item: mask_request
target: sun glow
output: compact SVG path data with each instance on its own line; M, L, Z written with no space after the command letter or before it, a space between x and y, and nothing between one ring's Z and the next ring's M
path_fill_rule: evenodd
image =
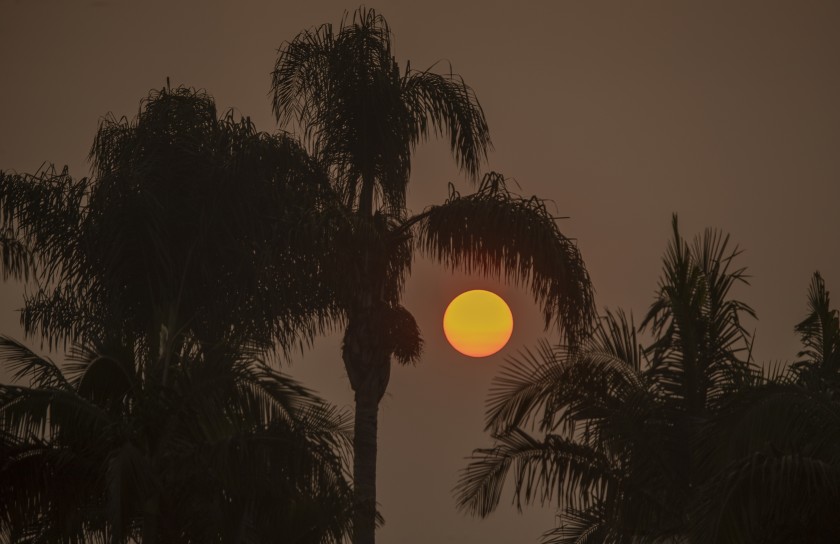
M450 344L459 352L470 357L484 357L494 354L503 348L511 337L513 326L513 318L510 309L504 300L494 293L484 290L472 290L463 293L454 299L446 309L443 320L444 333Z

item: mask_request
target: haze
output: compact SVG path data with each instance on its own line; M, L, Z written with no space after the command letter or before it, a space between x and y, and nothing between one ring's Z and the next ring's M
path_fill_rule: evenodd
M811 272L820 269L830 290L840 290L840 258L837 250L840 192L840 74L838 67L840 4L831 1L766 2L535 2L516 6L509 2L382 2L369 5L382 13L395 31L397 59L416 68L452 66L474 88L487 116L495 146L488 167L518 180L522 192L554 200L564 233L577 239L596 288L599 307L621 307L643 315L655 290L672 212L678 213L687 238L708 225L725 230L745 250L739 263L749 267L752 286L736 294L757 310L755 358L763 362L795 359L798 346L792 326L805 315L805 295ZM279 45L307 27L337 21L357 4L334 2L268 2L136 1L0 0L0 169L33 172L45 161L68 165L75 176L88 174L87 155L99 118L108 112L132 117L150 88L183 84L207 89L221 108L234 107L266 131L275 130L268 97L269 77ZM422 260L415 265L405 302L418 319L426 341L424 358L416 368L396 368L380 414L379 500L386 524L378 534L381 542L531 543L555 522L553 508L533 508L520 515L507 506L485 521L457 514L451 490L470 450L490 443L482 433L484 400L490 381L508 354L533 344L543 333L537 312L526 292L490 280L451 275ZM475 362L448 347L439 324L447 303L461 291L483 288L494 290L510 303L517 325L509 345L497 355ZM287 370L332 402L350 407L353 398L339 356L340 335L334 333L297 358ZM455 171L443 142L418 149L408 203L415 212L446 198L449 180L465 193L471 188ZM20 286L0 284L0 332L22 337L14 310L22 305Z

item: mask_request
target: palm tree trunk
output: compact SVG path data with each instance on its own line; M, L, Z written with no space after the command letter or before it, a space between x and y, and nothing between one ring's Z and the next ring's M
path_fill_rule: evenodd
M350 383L355 393L354 466L354 513L353 544L375 544L376 513L376 480L378 407L387 387L390 376L390 352L382 342L382 335L373 310L369 309L350 315L343 343L342 354Z
M375 540L376 510L376 469L377 447L378 411L379 397L369 388L361 388L355 395L356 404L354 434L354 503L353 526L353 544L374 544Z
M142 540L143 544L156 544L159 540L159 518L160 514L159 507L159 495L156 493L145 502L144 506L142 526Z
M378 289L369 285L359 291L357 313L351 314L345 334L343 349L343 357L350 382L355 393L354 450L354 500L352 544L375 544L376 514L376 482L378 415L378 406L388 384L390 373L390 353L381 346L381 330L375 330L376 304L381 301L381 285ZM357 212L362 218L370 218L374 209L374 176L369 168L364 168ZM370 281L372 273L377 279L380 271L372 272L369 248L365 248L361 264L360 284Z

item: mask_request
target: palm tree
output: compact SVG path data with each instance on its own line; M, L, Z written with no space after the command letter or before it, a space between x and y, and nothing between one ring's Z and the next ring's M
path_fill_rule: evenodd
M757 374L752 383L729 397L703 431L699 442L703 471L708 475L700 489L694 515L695 533L699 542L825 543L838 541L840 535L832 507L840 498L840 370L837 365L840 352L840 323L820 273L814 273L808 292L808 316L795 327L804 348L798 355L804 359L789 366Z
M0 385L0 431L5 452L0 467L0 528L15 542L128 542L271 542L281 533L289 543L340 543L349 529L351 498L342 455L350 439L344 416L324 404L303 387L259 361L259 354L242 347L189 343L173 354L167 386L154 358L144 357L137 346L114 344L75 348L63 368L5 336L0 339L0 356L17 377L32 385Z
M338 304L345 329L342 356L355 395L356 409L354 442L355 544L371 544L375 541L377 415L379 402L387 387L392 356L403 364L418 359L422 343L415 320L400 302L415 247L453 268L505 277L528 285L545 312L546 324L558 323L569 339L574 340L586 329L591 315L592 297L589 279L576 246L561 234L542 200L522 198L509 192L501 174L485 175L477 193L463 196L451 189L449 201L410 218L406 208L406 192L414 146L432 135L447 134L456 163L474 180L491 144L484 115L471 88L457 75L400 68L391 49L391 30L382 16L361 7L349 21L346 16L337 30L328 24L303 32L282 46L273 74L273 108L280 126L298 125L311 152L329 171L331 184L341 199L341 209L333 211L340 227L335 235L333 295Z
M728 237L709 229L689 245L681 236L674 216L673 237L666 252L659 291L644 321L654 338L646 349L640 345L635 324L622 313L604 315L595 333L578 348L553 348L545 343L538 351L515 358L497 379L489 402L487 427L496 441L492 448L476 450L455 491L461 509L485 517L497 507L508 475L512 473L516 505L554 502L561 508L559 528L544 534L546 543L683 542L689 533L693 501L701 479L694 447L703 423L716 413L729 392L744 387L751 375L749 356L750 336L741 324L742 315L753 315L749 307L730 297L733 285L745 282L744 270L731 268L738 251L729 249Z
M313 336L336 312L330 293L320 287L326 252L319 246L321 222L313 220L334 198L325 173L290 136L258 133L250 120L217 115L214 100L204 92L167 87L144 100L136 120L107 118L102 122L91 153L95 176L78 180L49 166L33 175L0 172L0 226L29 256L37 292L25 300L22 321L27 335L44 338L51 347L76 346L69 374L11 340L4 340L5 357L32 387L2 387L3 521L7 526L74 542L91 532L115 542L139 535L145 540L216 541L219 520L228 520L224 541L241 541L254 532L309 526L298 542L339 541L346 517L334 417L314 417L324 411L311 395L259 362L277 346L285 351ZM13 259L4 259L4 269L16 275L28 271ZM43 474L41 478L14 480L19 474ZM65 480L73 474L89 483ZM198 512L186 512L187 504L197 505Z
M45 168L32 175L0 172L0 225L30 251L37 266L36 293L27 298L21 320L27 334L37 334L54 343L103 339L105 323L113 334L127 334L155 346L177 341L180 334L188 332L203 340L270 345L277 339L285 350L312 336L332 314L331 303L317 285L324 254L312 232L315 212L333 198L326 175L295 140L285 134L271 135L258 132L249 119L237 119L230 113L219 118L212 96L182 87L151 92L134 120L109 116L102 121L91 152L94 177L75 179L64 169Z

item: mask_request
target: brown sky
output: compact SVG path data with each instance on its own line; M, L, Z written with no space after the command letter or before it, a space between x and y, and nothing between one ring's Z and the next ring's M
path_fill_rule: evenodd
M837 246L840 199L840 3L831 1L681 2L468 2L436 1L370 3L386 16L396 35L396 55L419 69L446 58L476 91L487 115L496 148L488 167L516 178L525 193L555 200L565 233L577 239L596 286L599 306L622 307L642 316L655 289L672 211L679 213L686 235L710 225L727 231L745 250L741 262L753 273L752 286L738 293L759 313L755 353L759 361L791 360L798 350L792 327L804 315L806 289L812 270L821 270L829 287L840 294L840 258ZM207 88L222 110L233 106L266 131L274 130L268 99L269 76L279 45L307 26L337 21L352 3L177 0L0 0L0 170L34 171L44 160L69 165L75 175L87 175L86 157L100 117L108 112L132 116L148 90L166 82ZM456 514L451 492L466 454L489 441L482 435L483 403L491 379L507 356L542 336L535 309L522 290L464 276L452 276L421 260L408 285L405 305L416 314L426 340L425 358L416 368L397 368L381 410L379 497L387 523L380 533L381 543L529 543L554 523L552 509L535 509L521 516L508 506L482 522ZM447 347L439 326L446 303L463 289L493 287L510 301L517 324L509 348L485 360L468 360ZM339 357L337 337L329 337L298 359L289 370L335 403L349 406L352 398ZM442 144L425 145L417 152L409 203L415 211L444 199L448 180L467 192ZM20 286L0 285L0 332L20 334L14 309L21 305Z

